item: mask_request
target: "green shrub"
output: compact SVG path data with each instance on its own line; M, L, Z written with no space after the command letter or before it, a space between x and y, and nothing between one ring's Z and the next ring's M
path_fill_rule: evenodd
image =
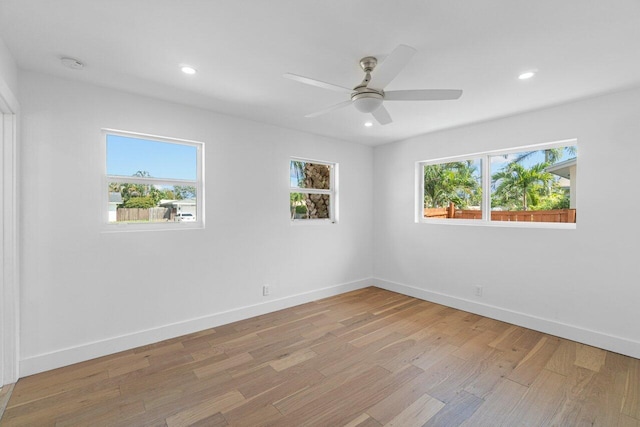
M144 197L133 197L128 200L124 202L122 207L127 208L141 208L143 209L156 207L156 204L152 197L146 196Z

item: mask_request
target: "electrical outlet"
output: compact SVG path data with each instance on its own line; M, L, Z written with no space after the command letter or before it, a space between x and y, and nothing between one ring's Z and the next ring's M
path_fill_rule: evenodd
M477 297L481 297L483 294L483 287L478 285L476 285L475 288L475 294Z
M268 284L264 284L266 285L263 285L263 296L268 296L270 293L270 289Z

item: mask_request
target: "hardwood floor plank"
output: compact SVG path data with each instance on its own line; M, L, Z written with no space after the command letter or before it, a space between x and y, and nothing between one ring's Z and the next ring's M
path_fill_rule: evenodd
M281 371L313 358L318 355L310 349L303 349L289 355L268 363L277 371Z
M474 413L484 402L483 400L471 394L461 390L456 396L431 418L428 422L423 425L426 427L457 427L474 414Z
M345 387L340 388L333 393L314 400L310 405L287 415L284 422L293 422L294 425L308 424L329 425L341 425L346 423L373 403L377 402L396 390L416 376L421 370L410 365L405 369L397 373L391 373L381 368L376 367L369 376L347 383Z
M469 336L469 338L464 341L461 346L452 353L453 356L466 360L482 357L495 351L495 349L489 346L489 343L493 341L497 336L497 334L491 331L473 331L473 335Z
M501 379L492 392L484 398L484 403L465 421L460 425L466 427L489 426L503 426L508 427L509 425L506 420L513 409L523 397L529 388L522 385L506 379ZM526 423L526 418L522 420Z
M198 378L202 379L215 374L248 362L252 361L253 357L247 353L242 353L240 354L226 359L194 370L194 372Z
M369 356L373 357L376 352L394 343L403 339L403 336L395 333L392 333L364 347L358 348L359 349L353 348L346 356L336 360L330 364L325 364L325 366L319 369L324 375L329 376L340 372L351 365L359 363L363 361Z
M524 329L514 325L512 325L503 332L493 341L489 345L489 346L502 351L506 351L510 350L514 347L516 342L526 333Z
M366 413L383 425L388 423L406 409L414 402L426 393L426 390L431 387L428 374L423 372L393 392L389 394L377 403L367 408Z
M485 352L481 358L473 359L464 361L453 356L445 360L449 361L457 359L463 361L454 365L454 367L444 381L441 381L436 385L428 390L427 393L441 401L447 403L453 399L466 388L471 387L475 384L478 389L481 389L479 380L484 372L491 372L491 367L502 364L501 354L493 350L488 356ZM495 382L491 383L484 379L482 382L486 384L478 394L484 394L489 391L484 389L486 386L489 390L494 386ZM436 365L428 370L431 371L438 365Z
M622 365L614 364L605 364L598 373L585 368L577 367L569 378L569 389L567 398L564 405L558 412L554 420L558 425L581 425L606 426L616 426L622 422L621 406L625 399L625 392L627 384L628 373L626 369L618 369L622 367L629 367L624 362Z
M545 369L567 376L571 374L575 366L576 356L576 342L565 340L560 340L560 344L550 359L545 367Z
M445 404L427 394L424 394L385 425L389 427L419 427L426 423L440 411L445 405Z
M216 413L216 414L209 416L198 421L194 423L189 424L189 427L225 427L229 425L226 420L224 416L220 413Z
M113 398L111 402L106 401L92 407L88 407L56 418L55 423L56 427L77 427L84 426L89 427L99 425L107 425L114 417L123 418L143 414L145 411L144 403L140 400L126 403L121 403Z
M626 415L622 414L618 422L618 427L640 427L640 420L635 418L630 417Z
M225 394L182 410L176 414L166 419L167 426L172 427L183 426L195 423L202 420L239 405L246 400L239 391L231 391Z
M492 393L499 384L512 373L522 356L516 352L503 352L497 350L484 360L479 367L479 373L465 381L462 385L464 390L480 398L484 398Z
M368 414L364 413L359 416L343 426L344 427L363 427L367 426L369 427L380 426L382 425L373 419L368 415Z
M351 385L367 384L372 381L375 382L376 380L389 375L391 372L379 367L372 367L364 370L360 367L355 367L351 372L345 371L343 375L334 376L313 387L301 391L281 400L274 402L274 406L282 413L286 415L302 409L307 406L311 406L312 402L319 399L326 399L330 396L335 396L338 389L348 389Z
M272 405L268 404L257 408L248 408L244 412L239 412L237 417L235 417L231 423L234 427L247 427L270 426L275 426L282 425L283 415Z
M445 339L441 339L439 337L434 341L430 341L426 343L425 351L411 361L412 364L424 370L427 370L434 365L449 357L458 347L450 344Z
M555 337L543 336L526 354L524 358L520 361L512 372L508 375L508 379L529 387L548 363L550 359L556 351L560 343L560 339Z
M171 388L154 388L136 395L136 397L142 398L148 412L155 410L159 414L166 412L166 408L170 408L173 403L176 409L181 409L183 405L202 400L215 396L223 394L229 389L233 389L234 380L226 371L219 374L205 379L199 379L194 383L180 384Z
M119 389L115 387L95 391L93 393L76 396L72 399L64 398L60 396L56 396L40 401L34 402L28 405L23 405L6 410L2 420L2 425L15 426L35 426L51 424L53 420L58 417L74 413L84 408L96 405L103 401L119 396ZM56 416L52 416L52 412L55 412Z
M601 349L586 345L582 344L577 344L576 351L576 358L575 365L581 367L592 370L592 371L599 372L601 367L604 365L606 356L606 351Z
M311 370L301 371L295 367L277 374L281 376L280 382L265 390L261 394L253 396L247 400L247 403L224 413L229 423L234 424L236 421L251 417L254 412L259 411L266 406L273 406L273 402L285 401L293 396L302 394L306 391L313 390L319 390L325 377L316 370Z
M551 425L551 421L565 401L567 385L565 377L549 370L543 370L540 375L536 380L529 388L523 397L513 409L504 422L504 426L510 426L521 425L524 419L527 425L538 426L544 426Z
M635 359L378 288L367 288L65 367L18 380L0 422L4 426L157 426L180 425L213 426L322 426L379 427L383 425L472 426L517 426L576 425L640 427L640 361Z
M630 361L627 378L624 400L624 404L622 408L622 412L623 414L636 419L640 419L640 359L634 359Z

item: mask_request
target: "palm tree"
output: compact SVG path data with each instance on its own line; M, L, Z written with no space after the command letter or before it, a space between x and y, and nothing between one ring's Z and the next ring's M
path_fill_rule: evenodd
M290 201L291 219L295 219L296 209L296 207L302 205L303 200L305 199L302 193L290 193Z
M297 186L302 187L305 175L305 162L299 161L293 161L293 159L290 163L290 174L296 177Z
M448 206L451 201L458 206L465 207L469 204L477 202L481 194L480 186L476 172L476 167L472 161L464 161L430 165L424 166L424 197L425 207L443 207Z
M492 177L492 184L495 190L492 199L492 205L497 204L508 204L520 198L522 210L528 210L529 206L538 204L539 196L547 193L549 188L549 184L553 179L553 175L545 170L548 165L547 163L540 163L535 165L528 169L518 163L510 163L502 170L496 173Z
M544 155L545 157L544 162L550 165L555 163L562 159L565 153L571 156L575 157L577 152L576 146L567 146L563 147L544 149ZM539 151L529 151L525 152L522 152L517 155L515 159L510 162L513 163L521 163Z
M112 182L108 184L109 190L109 192L115 192L120 193L122 189L122 184L116 182Z

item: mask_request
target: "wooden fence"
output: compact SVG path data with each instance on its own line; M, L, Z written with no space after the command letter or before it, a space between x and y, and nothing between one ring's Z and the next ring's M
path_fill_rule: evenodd
M146 221L152 222L157 221L173 221L175 214L171 208L158 207L154 208L117 208L116 222L121 222Z
M555 210L525 211L491 211L491 221L497 221L530 222L551 222L572 223L576 223L576 209L559 209ZM482 211L478 210L464 210L456 209L452 202L448 207L442 208L424 208L424 216L427 218L441 218L464 219L482 219Z

